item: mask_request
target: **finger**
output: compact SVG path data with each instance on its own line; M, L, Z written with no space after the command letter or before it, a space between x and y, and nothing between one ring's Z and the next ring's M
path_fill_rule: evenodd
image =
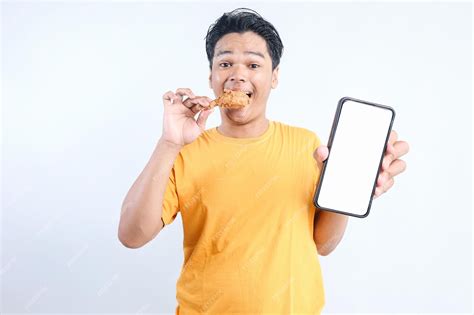
M328 147L324 145L320 145L313 153L313 156L316 161L317 162L319 167L321 167L321 164L328 158L329 152Z
M385 171L380 173L377 179L377 187L381 186L389 179L389 175L387 171Z
M184 105L189 108L191 109L193 107L197 105L201 105L201 107L208 107L210 103L210 101L208 97L195 97L193 98L189 98L184 101L183 104Z
M391 178L380 186L377 186L375 191L373 195L377 197L389 190L394 184L394 179L392 176Z
M206 122L208 118L212 113L215 110L213 109L209 110L207 110L201 111L197 119L197 124L200 128L201 130L205 130L205 128Z
M204 96L199 98L199 104L203 106L204 107L209 107L209 106L212 101L209 97Z
M202 109L205 110L209 110L213 108L215 108L215 106L210 107L212 106L211 105L213 101L212 99L208 97L204 97L206 101L207 105Z
M388 143L391 144L395 143L397 141L398 137L398 133L394 130L392 129L390 134Z
M387 170L390 166L392 162L393 161L401 157L407 153L408 153L409 149L408 143L404 141L396 141L392 148L387 148L387 151L384 157L382 164L382 170Z
M176 90L176 94L182 97L186 96L190 98L194 98L195 96L191 89L187 88L179 88Z
M390 180L385 183L384 184L381 188L380 186L379 188L381 191L380 195L381 194L387 192L394 184L394 178L391 178Z
M382 170L385 171L390 167L390 165L394 159L394 154L390 153L385 153L382 163Z
M189 106L190 110L195 114L204 109L209 107L209 104L206 99L200 98L198 99L189 99L184 102L188 104L185 106Z
M177 103L179 102L183 103L183 99L184 101L185 97L187 98L192 98L194 97L194 93L188 88L178 88L175 93L176 95L179 99L180 100L176 101Z
M400 159L396 159L390 166L389 169L384 171L380 173L377 179L377 186L381 186L384 184L391 178L398 175L406 170L406 162Z
M403 141L398 141L393 144L395 155L397 159L401 157L409 152L409 146L407 142Z
M377 187L374 193L374 199L379 197L382 193L382 189L379 187Z
M203 106L199 104L197 104L193 106L189 109L193 112L194 115L200 112L203 108Z
M388 170L387 171L390 177L394 177L403 172L406 170L406 163L404 160L398 159L394 161L393 161Z
M171 105L175 96L175 94L171 91L169 91L165 93L162 98L163 99L163 103L166 105Z
M385 170L389 167L390 163L397 157L396 155L396 151L393 145L396 141L398 137L398 135L394 129L390 133L388 143L387 141L384 157L382 164L382 169Z
M376 188L374 192L374 199L378 197L383 193L382 188L382 186L376 186Z
M187 99L183 101L183 105L190 109L194 106L196 105L196 104L193 99L189 98L187 98Z
M395 148L393 144L388 143L386 148L386 152L389 153L393 154L395 157L396 152Z
M375 199L379 197L379 191L376 187L376 191L375 189L373 196L373 199Z
M382 169L385 171L389 168L392 161L396 159L397 157L397 151L391 144L387 144L387 146L384 157L382 163Z
M207 97L199 97L198 99L194 99L193 102L197 103L190 109L192 110L194 114L198 113L199 111L211 109L210 104L212 100L211 100Z

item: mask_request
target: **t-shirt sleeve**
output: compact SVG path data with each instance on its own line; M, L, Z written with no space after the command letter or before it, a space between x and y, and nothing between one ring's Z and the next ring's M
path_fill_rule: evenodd
M177 169L180 166L179 161L180 157L178 156L170 172L167 185L165 191L163 202L162 210L162 214L161 218L164 224L164 225L168 225L173 222L177 215L179 211L179 200L177 191L177 187L176 183L177 183L176 177Z

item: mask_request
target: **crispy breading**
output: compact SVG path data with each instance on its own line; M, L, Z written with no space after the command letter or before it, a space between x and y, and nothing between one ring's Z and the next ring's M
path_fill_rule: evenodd
M211 102L208 108L212 108L215 106L219 106L223 108L228 108L237 109L242 108L248 105L250 101L249 96L245 92L239 91L224 90L223 94L215 100Z

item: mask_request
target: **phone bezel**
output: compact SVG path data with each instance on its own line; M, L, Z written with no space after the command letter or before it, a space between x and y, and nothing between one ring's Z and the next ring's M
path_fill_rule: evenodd
M395 111L392 107L385 105L379 104L358 99L351 97L344 97L339 100L332 126L329 139L327 145L329 152L328 158L324 161L319 180L318 181L316 190L315 194L313 198L313 202L314 206L321 210L328 211L351 216L359 218L364 218L369 215L376 187L377 179L380 173L381 167L386 149L388 141L392 128L395 116ZM329 208L321 207L318 203L318 199L321 187L322 186L327 162L330 158L330 153L332 144L336 131L343 105L347 101L351 101L382 108L388 110L392 111L392 116L391 120L386 137L384 147L380 159L378 168L376 174L370 199L367 210L364 214L361 215Z

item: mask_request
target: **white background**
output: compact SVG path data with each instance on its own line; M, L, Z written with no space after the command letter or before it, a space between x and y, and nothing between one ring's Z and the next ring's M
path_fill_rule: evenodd
M326 291L325 313L346 312L471 312L472 278L472 205L471 200L472 118L472 57L471 4L415 3L181 3L177 4L116 2L11 2L2 2L2 193L1 312L81 313L86 312L140 312L173 313L175 306L175 286L182 262L182 228L180 217L150 243L138 250L125 249L117 239L120 205L127 191L148 160L161 132L162 110L161 97L167 90L190 86L197 94L213 96L208 86L208 64L204 47L204 37L210 24L225 12L244 5L255 9L276 26L285 45L281 66L280 86L272 92L268 106L268 118L314 130L326 143L339 97L349 96L394 107L397 113L393 128L410 144L410 152L404 159L408 165L406 172L395 179L395 186L386 194L375 200L369 218L350 218L344 238L335 251L321 260ZM216 127L220 119L217 110L209 120L208 127Z

